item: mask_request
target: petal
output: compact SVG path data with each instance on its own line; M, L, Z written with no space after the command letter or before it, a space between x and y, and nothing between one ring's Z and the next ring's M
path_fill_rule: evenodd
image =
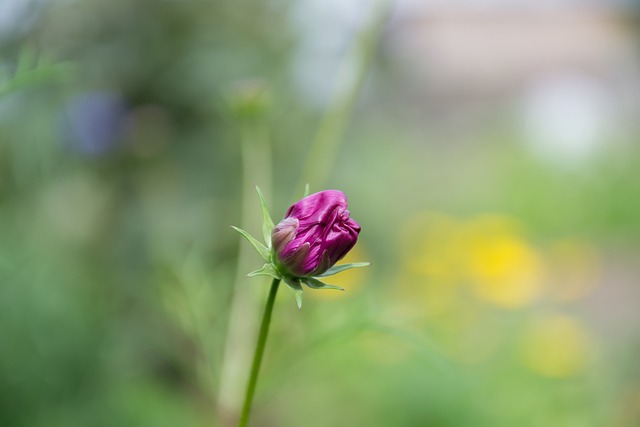
M343 212L347 207L347 200L345 195L341 191L335 190L325 190L306 197L291 206L284 217L294 217L299 219L302 226L309 224L329 224L335 221L338 211Z
M305 266L305 276L315 276L323 273L329 269L334 263L331 259L327 250L324 250L321 257L320 257L319 261L312 265Z
M299 221L295 218L286 218L276 225L273 229L271 239L273 248L276 254L280 254L287 245L296 237L296 233L299 227Z
M280 262L292 273L297 276L304 276L304 268L303 266L309 252L310 248L310 244L307 242L302 245L298 248L283 256Z

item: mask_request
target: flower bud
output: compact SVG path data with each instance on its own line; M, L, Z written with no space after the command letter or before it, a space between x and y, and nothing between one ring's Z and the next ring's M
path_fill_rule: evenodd
M322 274L347 254L356 243L360 229L359 224L351 218L347 206L346 196L342 192L335 190L325 190L306 197L296 203L289 208L283 220L275 226L272 232L272 245L275 265L283 274L296 277L308 277Z

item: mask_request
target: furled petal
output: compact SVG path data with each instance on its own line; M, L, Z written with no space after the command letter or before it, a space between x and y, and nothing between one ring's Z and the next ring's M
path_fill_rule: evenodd
M336 190L325 190L304 198L289 208L285 217L273 230L272 243L276 257L276 261L285 272L298 277L305 277L322 274L339 260L343 258L356 243L360 229L359 223L350 218L350 213L347 209L347 200L345 194Z

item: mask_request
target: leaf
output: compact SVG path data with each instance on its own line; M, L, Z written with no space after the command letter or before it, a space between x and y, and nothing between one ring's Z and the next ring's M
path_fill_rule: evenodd
M36 49L28 48L23 48L20 52L15 71L10 77L6 72L0 78L0 96L1 96L28 86L50 82L61 81L69 76L73 70L69 64L61 62L54 63L44 58L38 58Z
M293 293L299 310L301 309L302 305L303 289L298 279L290 278L283 278L288 287Z
M306 183L305 186L304 190L303 197L304 198L310 195L310 187L309 183Z
M247 275L248 277L261 276L259 275L269 276L273 277L277 279L281 279L281 278L280 274L276 271L273 265L269 263L267 263L261 268L251 272Z
M262 257L264 259L267 261L270 261L270 254L271 256L270 250L252 236L247 232L235 226L230 226L238 232L250 242Z
M271 234L274 227L273 221L271 217L263 195L261 191L257 185L256 188L260 201L262 209L262 214L263 220L262 225L262 229L264 240L268 248L272 247L271 246Z
M325 277L330 276L349 269L369 266L371 264L368 262L360 262L358 263L354 263L338 265L335 265L322 274L321 274L316 277Z
M345 289L341 287L324 283L321 281L311 277L307 277L309 278L303 278L302 281L309 287L313 289L333 289L338 290L345 291Z

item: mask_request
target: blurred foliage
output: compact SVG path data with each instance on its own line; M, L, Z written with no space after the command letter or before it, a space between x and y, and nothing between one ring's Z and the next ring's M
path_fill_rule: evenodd
M244 196L254 197L253 183L243 183L241 138L259 127L272 142L273 176L271 211L275 219L283 214L299 184L323 112L291 82L291 69L299 39L290 17L294 4L286 1L150 0L30 2L11 30L0 32L0 426L224 426L231 421L216 408L233 292L267 291L260 278L243 280L233 289L240 240L228 227L241 217ZM640 423L639 321L640 185L638 125L620 122L597 154L576 166L549 162L526 148L511 111L493 106L473 123L437 116L447 105L413 104L414 90L383 40L344 144L325 167L329 185L348 193L352 215L363 227L361 241L345 262L372 261L372 267L344 272L332 281L348 292L308 292L308 303L298 312L288 292L280 293L252 419L255 426L595 426L627 427ZM261 214L256 210L249 232L257 232Z

